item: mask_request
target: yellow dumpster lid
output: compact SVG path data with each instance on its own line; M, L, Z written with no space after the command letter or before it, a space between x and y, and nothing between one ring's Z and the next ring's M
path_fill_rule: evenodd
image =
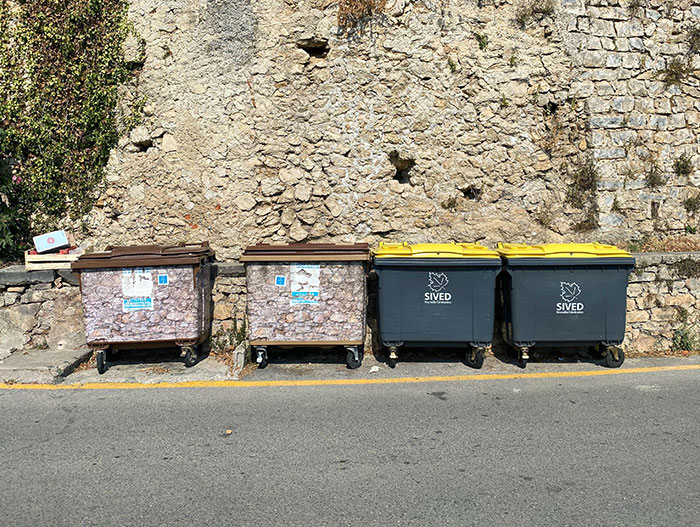
M510 258L534 258L538 257L547 258L593 258L616 257L631 257L629 253L612 245L594 243L545 244L541 245L509 244L503 244L499 243L496 249L500 255Z
M391 243L380 242L379 248L374 251L375 258L445 258L499 258L499 254L493 250L478 244L454 243L427 243L423 244Z

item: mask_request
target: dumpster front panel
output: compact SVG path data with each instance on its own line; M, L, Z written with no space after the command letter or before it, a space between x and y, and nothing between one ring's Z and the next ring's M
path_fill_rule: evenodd
M495 278L500 269L500 261L485 260L475 263L462 260L454 260L447 265L442 265L436 261L428 265L412 259L390 263L377 259L375 263L379 286L378 295L380 340L386 344L400 342L410 345L488 344L492 341L494 324Z
M207 327L210 310L209 303L209 266L205 265L196 273L192 266L170 266L162 267L81 269L81 286L84 309L87 343L96 344L101 342L116 343L180 340L201 340Z
M503 281L506 312L506 322L510 324L507 333L507 340L516 345L550 344L555 345L583 345L603 342L618 344L624 339L626 312L626 291L628 276L633 264L619 265L615 263L583 265L580 261L568 266L564 260L558 263L544 261L538 266L519 266L515 263L505 266L510 279Z
M251 341L261 341L273 343L330 343L363 342L365 336L366 314L366 288L365 263L358 261L335 262L329 261L322 262L304 261L300 262L247 262L246 269L248 322Z

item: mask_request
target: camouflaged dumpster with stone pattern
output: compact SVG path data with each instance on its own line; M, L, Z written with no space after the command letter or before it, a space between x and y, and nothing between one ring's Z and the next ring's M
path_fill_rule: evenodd
M126 268L83 269L81 273L81 283L87 342L94 345L103 342L187 341L200 341L208 336L211 310L210 292L211 288L210 265L199 268L188 266L169 266L140 269ZM135 271L146 278L150 274L150 280L145 280L133 290L135 286L133 279Z
M334 342L343 343L364 341L366 317L366 293L365 264L361 262L319 262L275 263L248 263L246 272L247 290L247 310L251 341L292 342Z

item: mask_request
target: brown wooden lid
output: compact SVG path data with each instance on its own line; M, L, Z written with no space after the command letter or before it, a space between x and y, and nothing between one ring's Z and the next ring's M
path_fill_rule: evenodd
M214 252L209 246L208 242L203 242L199 244L183 244L176 246L161 246L155 245L107 247L106 252L90 253L85 254L72 264L72 270L103 268L123 268L176 265L200 265L203 260L214 256Z
M240 259L241 262L285 262L308 261L368 261L370 257L369 247L368 243L346 244L300 243L294 244L260 244L246 247Z

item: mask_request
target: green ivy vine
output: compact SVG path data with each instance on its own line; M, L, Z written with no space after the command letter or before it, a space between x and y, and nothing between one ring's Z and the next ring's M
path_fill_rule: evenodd
M134 73L124 57L123 42L133 30L127 19L128 0L0 0L0 257L14 257L25 247L30 234L53 227L67 215L75 219L90 210L94 201L96 186L102 181L110 150L126 130L118 115L119 87Z

